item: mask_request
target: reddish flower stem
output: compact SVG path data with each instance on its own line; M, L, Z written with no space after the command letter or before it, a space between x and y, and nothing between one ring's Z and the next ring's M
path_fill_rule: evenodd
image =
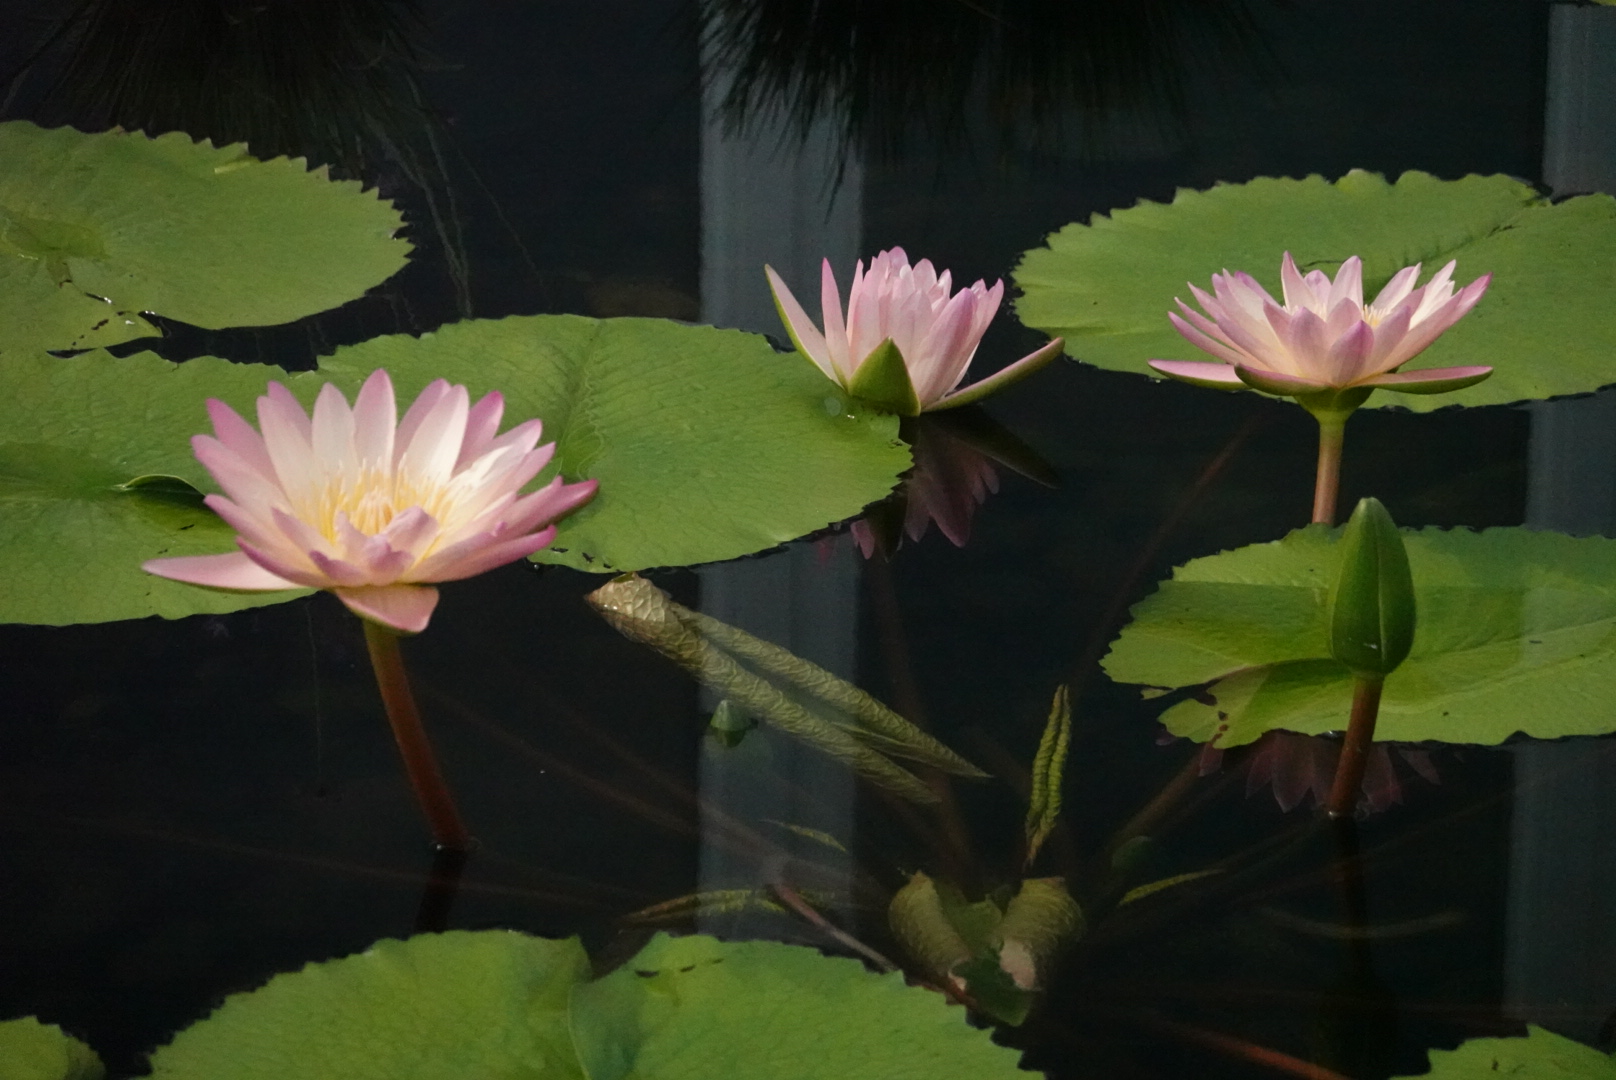
M438 848L451 851L470 851L471 839L459 815L421 721L399 647L399 635L387 627L362 619L370 657L388 718L410 782Z
M1379 677L1357 674L1355 678L1353 699L1348 727L1340 754L1327 806L1330 818L1352 817L1356 808L1374 734L1383 684Z
M1337 507L1346 415L1336 416L1320 412L1317 417L1320 426L1319 445L1312 522L1334 525Z

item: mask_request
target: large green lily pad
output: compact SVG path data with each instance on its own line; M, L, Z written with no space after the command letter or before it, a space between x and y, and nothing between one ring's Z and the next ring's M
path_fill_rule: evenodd
M858 513L887 494L910 462L894 419L859 406L796 357L779 355L760 336L651 319L594 320L563 315L457 323L422 338L388 337L338 351L318 372L288 375L279 369L202 357L176 366L147 353L120 359L96 352L70 358L19 355L0 365L0 560L0 621L59 624L225 611L283 601L301 593L228 594L152 577L138 567L152 557L233 551L235 535L201 504L198 492L216 488L190 451L190 436L210 430L204 401L219 397L250 419L269 379L278 379L309 405L326 381L335 382L351 399L373 368L387 367L404 405L437 376L467 384L475 396L497 388L507 396L506 427L538 415L559 447L551 471L602 482L597 499L561 523L559 538L539 558L598 572L717 561L763 550Z
M559 443L553 468L572 480L594 477L601 485L595 500L562 522L557 540L536 558L585 570L614 572L719 561L768 549L854 515L889 493L911 461L897 434L897 419L860 405L795 355L778 355L761 335L641 318L598 320L572 316L528 316L455 323L422 337L389 336L339 350L321 366L320 378L332 378L351 393L371 370L384 366L393 376L404 401L434 376L465 383L476 394L497 388L507 396L509 421L538 415L546 424L544 440Z
M360 296L403 267L410 245L395 235L403 223L398 211L356 182L334 182L299 159L256 160L240 144L219 148L175 132L155 138L119 131L91 134L16 121L0 124L0 353L90 348L148 336L155 331L137 313L152 312L207 328L277 324L328 309Z
M31 1017L0 1022L0 1080L100 1080L106 1074L99 1058L88 1046L53 1025L44 1024Z
M1432 529L1404 532L1418 606L1418 625L1410 657L1385 680L1376 738L1495 745L1518 731L1539 739L1616 732L1616 540L1499 527L1481 532ZM1254 545L1191 561L1134 608L1133 621L1115 641L1103 665L1113 680L1162 688L1211 685L1168 710L1161 718L1172 733L1225 747L1247 744L1273 728L1315 734L1346 728L1353 676L1326 651L1325 597L1338 568L1338 530L1313 525L1272 543Z
M277 368L229 364L208 358L177 366L147 353L120 359L97 352L64 359L42 354L8 356L0 364L0 565L0 621L58 625L160 615L173 618L284 601L302 593L237 594L202 589L145 574L139 564L154 557L219 553L234 550L234 535L187 484L200 485L208 478L191 454L189 435L208 429L204 404L209 396L250 404Z
M216 1013L181 1033L152 1056L152 1080L597 1080L672 1080L745 1077L755 1080L928 1080L939 1075L985 1080L1020 1076L1016 1051L997 1046L937 993L905 985L901 974L873 975L855 961L830 958L810 949L764 942L726 943L708 937L657 937L616 972L590 983L587 960L575 940L551 941L503 931L455 932L380 943L365 953L278 976L259 990L230 997Z
M1068 354L1102 368L1153 375L1148 359L1210 359L1179 336L1166 318L1176 296L1191 302L1187 281L1209 289L1211 274L1226 269L1247 271L1278 298L1281 255L1289 249L1302 268L1333 272L1350 255L1362 256L1367 300L1401 267L1423 261L1425 279L1452 258L1461 284L1489 272L1494 280L1479 305L1405 369L1486 363L1496 368L1490 379L1464 390L1434 396L1376 393L1367 404L1425 411L1451 405L1487 405L1589 392L1616 382L1616 320L1610 319L1610 266L1616 258L1616 201L1606 195L1582 196L1552 205L1529 185L1505 176L1470 176L1450 182L1412 171L1390 184L1378 175L1356 170L1336 181L1261 178L1202 191L1181 190L1170 205L1147 202L1067 226L1024 255L1013 279L1023 293L1015 306L1026 325L1066 338Z
M1509 1077L1515 1080L1616 1080L1616 1060L1593 1048L1533 1025L1528 1025L1528 1033L1525 1037L1469 1039L1452 1051L1430 1050L1430 1071L1419 1075L1430 1080L1492 1080L1497 1077Z
M152 1056L152 1080L539 1080L580 1078L567 1028L568 993L589 974L588 958L576 939L554 941L504 931L456 932L380 942L364 953L279 975L254 992L233 995L211 1016L185 1030Z

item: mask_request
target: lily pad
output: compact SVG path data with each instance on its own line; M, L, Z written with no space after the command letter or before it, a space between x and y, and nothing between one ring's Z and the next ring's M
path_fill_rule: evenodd
M217 147L177 132L155 137L118 131L89 135L70 128L45 129L18 120L0 125L0 352L76 349L115 344L156 333L137 313L151 312L207 328L282 323L354 300L404 266L410 245L395 235L403 223L398 210L355 182L328 180L323 168L311 171L302 159L255 160L242 145Z
M468 385L475 396L498 388L507 398L506 426L537 415L559 447L550 471L602 481L597 499L561 523L558 539L539 559L604 572L723 560L769 548L855 514L887 494L910 463L894 418L858 405L796 358L779 354L760 336L651 319L595 320L564 315L455 323L423 338L387 337L337 351L317 372L289 375L277 368L201 357L178 366L151 355L12 356L0 369L0 556L9 570L0 580L0 622L59 624L225 611L284 601L302 593L229 594L156 578L139 570L146 558L233 551L235 534L201 504L198 492L217 488L190 450L190 436L210 430L204 402L215 396L250 418L268 380L280 380L308 405L328 380L352 397L375 367L388 368L403 403L438 376Z
M1176 332L1166 318L1176 296L1189 300L1187 281L1207 289L1212 273L1225 269L1247 271L1278 297L1281 256L1288 249L1303 269L1333 272L1348 256L1361 255L1368 300L1400 267L1420 261L1427 277L1450 259L1457 259L1455 280L1463 283L1490 272L1494 278L1482 302L1404 370L1478 364L1493 365L1493 376L1467 389L1432 396L1375 394L1367 405L1425 411L1451 405L1478 406L1585 393L1616 382L1616 321L1609 317L1608 268L1616 257L1616 200L1606 195L1581 196L1554 205L1526 183L1504 176L1471 176L1448 182L1420 172L1406 172L1395 183L1357 169L1338 180L1261 178L1202 191L1181 190L1170 205L1147 202L1067 226L1025 255L1013 278L1023 293L1015 308L1025 324L1066 340L1068 354L1101 368L1152 375L1149 359L1208 359Z
M730 1076L770 1080L816 1080L827 1075L853 1080L926 1080L939 1075L979 1078L1018 1077L1016 1051L996 1045L937 993L905 985L901 974L873 975L855 961L827 957L811 949L764 942L726 943L707 937L657 937L618 971L588 983L588 962L575 940L551 941L503 931L457 932L380 943L365 953L279 976L257 991L233 996L215 1013L182 1033L152 1056L152 1080L466 1080L676 1080Z
M53 1025L44 1024L31 1017L0 1022L0 1080L100 1080L105 1074L101 1061L89 1047Z
M1533 1025L1528 1025L1528 1033L1525 1037L1469 1039L1452 1051L1434 1050L1429 1051L1430 1072L1418 1075L1434 1080L1467 1080L1505 1076L1526 1080L1616 1080L1616 1060L1593 1048Z
M146 574L139 567L145 559L169 555L218 553L234 549L234 532L203 505L196 489L207 477L190 453L189 435L208 429L203 404L209 396L250 403L279 369L204 359L177 366L147 353L120 359L99 352L64 359L40 354L7 356L0 366L0 559L0 621L58 625L159 615L174 618L196 613L216 613L287 600L303 593L236 594L201 589Z
M728 943L704 936L677 937L658 934L634 959L600 981L576 989L573 999L573 1034L589 1080L703 1080L714 1077L749 1077L758 1080L819 1080L830 1075L847 1080L928 1080L941 1075L977 1078L1022 1077L1016 1051L993 1044L989 1033L968 1026L964 1011L937 993L906 985L901 974L874 975L851 959L827 957L812 949L763 941Z
M1476 532L1433 529L1403 532L1415 589L1418 621L1412 651L1385 681L1376 738L1495 745L1518 731L1540 739L1616 732L1616 540L1505 528ZM1188 562L1133 610L1133 621L1115 641L1103 667L1114 680L1159 688L1208 687L1167 710L1161 720L1175 734L1227 748L1249 743L1273 728L1316 734L1345 728L1352 695L1352 675L1327 652L1326 593L1338 570L1340 531L1314 525L1279 539Z
M546 423L544 439L559 444L553 466L570 480L597 478L601 488L593 501L560 523L558 538L536 559L602 573L711 562L765 550L851 516L888 494L911 463L894 418L861 405L794 355L777 354L761 335L640 318L598 320L572 316L522 316L455 323L422 337L388 336L338 350L314 376L298 376L298 381L331 379L352 393L369 371L385 366L405 400L435 376L467 384L474 395L497 388L507 396L507 420L538 416Z
M233 995L210 1017L188 1028L151 1056L152 1080L462 1080L582 1080L568 1035L568 996L574 984L588 976L588 959L576 939L548 940L505 931L455 932L380 942L364 953L279 975L254 992Z

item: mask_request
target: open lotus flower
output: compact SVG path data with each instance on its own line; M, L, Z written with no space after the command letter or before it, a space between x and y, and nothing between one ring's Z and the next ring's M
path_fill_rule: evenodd
M1375 388L1408 393L1438 393L1467 387L1489 376L1491 367L1473 366L1397 372L1476 305L1489 284L1490 275L1480 277L1455 294L1451 278L1456 263L1451 261L1425 285L1416 289L1420 263L1397 272L1369 306L1362 302L1362 261L1354 255L1342 264L1333 282L1321 270L1302 275L1288 251L1282 261L1283 307L1248 274L1223 272L1212 276L1213 296L1190 284L1204 315L1178 299L1181 312L1168 315L1183 337L1224 363L1150 360L1151 368L1185 382L1225 389L1251 387L1267 393L1302 398L1319 397L1319 405L1356 407Z
M982 281L952 294L950 272L937 273L928 259L911 266L902 248L894 248L876 255L866 272L862 260L857 264L844 318L838 288L828 259L822 264L823 331L813 323L774 269L765 267L778 310L797 349L848 392L888 411L907 416L969 404L1030 374L1059 356L1064 343L1058 338L992 376L963 389L957 389L1003 297L1002 280L989 289Z
M535 418L496 436L505 404L495 392L470 405L467 390L440 379L427 386L399 422L392 383L384 370L377 370L365 381L352 408L334 384L323 387L311 417L284 386L272 382L256 407L261 433L220 400L207 402L216 436L194 436L194 453L227 494L207 496L206 504L237 531L238 553L152 560L143 569L160 576L214 588L256 591L305 587L330 590L360 617L406 633L424 630L439 596L429 583L462 579L530 555L552 541L556 521L594 496L596 481L566 484L559 478L526 496L518 493L550 460L555 444L537 445L542 425Z

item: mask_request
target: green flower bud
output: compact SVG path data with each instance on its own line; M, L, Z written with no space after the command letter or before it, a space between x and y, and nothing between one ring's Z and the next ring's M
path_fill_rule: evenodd
M1330 592L1327 611L1330 654L1360 677L1379 679L1390 673L1407 657L1414 640L1416 625L1416 603L1408 559L1400 533L1384 506L1377 499L1365 498L1357 505L1340 540L1342 554L1339 575Z

